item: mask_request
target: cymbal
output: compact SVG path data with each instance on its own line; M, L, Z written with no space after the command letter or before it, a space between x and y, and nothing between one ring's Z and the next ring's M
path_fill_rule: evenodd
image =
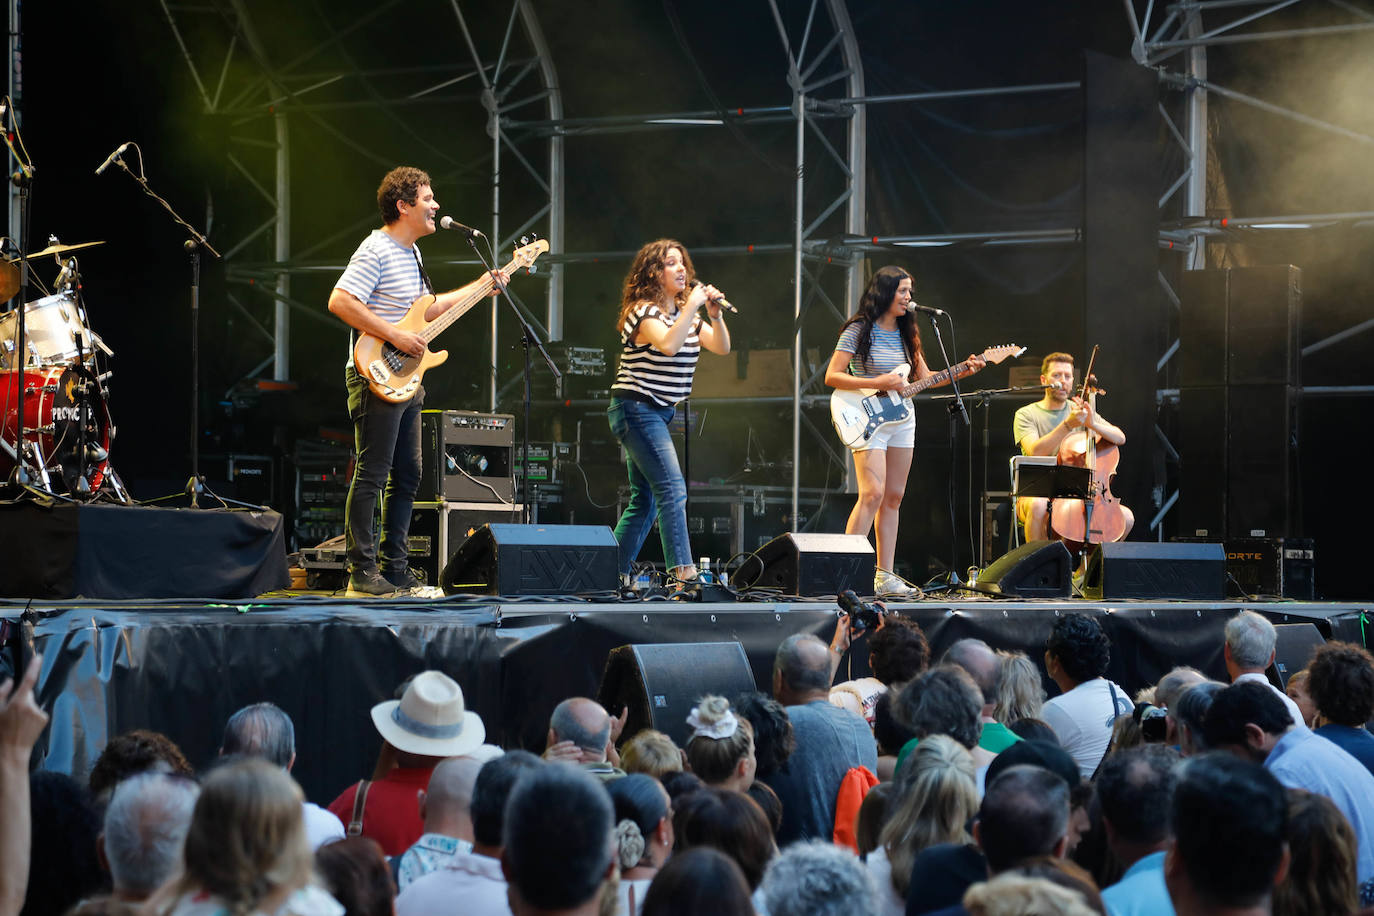
M21 286L20 269L17 261L11 261L0 258L0 301L7 301L15 296Z
M106 243L102 240L83 243L71 244L62 244L50 245L46 248L40 251L32 253L16 260L26 259L31 260L49 255L55 255L70 251L84 249Z

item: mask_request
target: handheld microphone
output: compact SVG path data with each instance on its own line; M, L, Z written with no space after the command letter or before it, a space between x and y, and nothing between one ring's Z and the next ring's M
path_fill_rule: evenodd
M116 161L119 160L123 153L127 150L131 143L127 142L117 148L95 171L96 176L102 175L105 170Z
M468 237L485 237L481 231L458 222L451 217L446 215L440 219L439 226L444 229L457 230L466 233Z
M713 298L707 300L737 315L739 311L723 296L718 296ZM698 286L708 285L697 279L696 284Z
M922 305L914 301L907 303L907 309L909 312L916 311L922 312L937 317L947 315L944 311L938 308L930 306Z

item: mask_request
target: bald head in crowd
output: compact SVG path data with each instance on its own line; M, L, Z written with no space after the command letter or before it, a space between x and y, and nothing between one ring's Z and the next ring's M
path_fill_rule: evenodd
M473 792L483 762L470 757L447 758L436 766L432 773L426 789L421 791L419 798L420 810L425 832L454 837L472 842L474 838L471 811Z
M611 734L611 717L599 703L584 697L573 697L559 703L551 715L547 742L549 746L566 741L571 742L581 751L581 763L604 763L607 759L607 750Z
M773 672L774 697L785 706L802 705L817 699L827 700L832 677L830 653L827 644L812 634L794 634L783 640L776 651Z
M997 696L1000 666L998 656L984 641L974 638L964 638L953 643L943 656L942 663L955 665L969 674L981 692L983 699L983 714L988 715L997 702Z

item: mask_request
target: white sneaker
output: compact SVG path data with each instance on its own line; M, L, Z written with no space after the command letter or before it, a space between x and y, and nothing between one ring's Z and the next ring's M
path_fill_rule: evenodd
M918 600L924 598L924 594L920 588L911 585L901 578L887 570L877 569L875 573L874 586L875 597L887 599Z

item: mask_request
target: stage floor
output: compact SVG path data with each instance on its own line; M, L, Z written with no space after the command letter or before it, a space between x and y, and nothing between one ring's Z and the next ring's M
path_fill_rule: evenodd
M44 657L38 698L53 720L38 749L40 766L84 777L110 736L135 728L153 728L174 738L198 768L214 759L226 717L244 705L270 699L291 714L297 731L298 763L294 772L312 800L326 803L347 784L370 773L380 745L367 713L405 678L428 667L443 670L462 684L469 707L483 717L492 743L541 750L552 706L570 695L596 695L609 650L627 644L737 641L744 647L759 690L770 691L773 652L786 635L809 631L829 640L837 620L835 604L826 600L707 603L652 601L605 603L543 598L347 599L297 595L240 601L2 601L0 619ZM930 599L888 606L921 625L936 656L958 638L975 636L998 648L1026 651L1038 663L1055 618L1071 611L1099 616L1114 645L1109 676L1133 693L1181 663L1223 679L1222 628L1238 609L1258 610L1277 624L1312 624L1324 638L1359 642L1370 605L1351 603ZM838 680L868 673L864 640L841 662Z

